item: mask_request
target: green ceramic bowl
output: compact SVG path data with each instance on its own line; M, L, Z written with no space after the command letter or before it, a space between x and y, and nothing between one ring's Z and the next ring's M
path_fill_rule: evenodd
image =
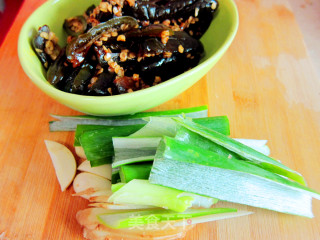
M37 28L42 25L47 24L51 29L59 38L59 44L64 45L66 37L62 27L65 18L81 14L92 4L99 4L100 0L49 0L36 10L28 19L25 23L20 33L18 44L18 53L21 64L25 72L33 82L44 92L59 102L71 108L87 114L96 115L117 115L128 114L143 111L159 105L169 100L178 95L190 87L204 76L222 56L230 45L234 38L238 27L238 14L237 9L233 0L220 0L220 7L218 12L210 27L201 40L205 49L205 56L199 65L192 69L161 84L142 90L131 93L113 96L85 96L68 93L59 90L50 85L46 80L45 76L45 72L41 64L33 50L31 44L31 39L34 35Z

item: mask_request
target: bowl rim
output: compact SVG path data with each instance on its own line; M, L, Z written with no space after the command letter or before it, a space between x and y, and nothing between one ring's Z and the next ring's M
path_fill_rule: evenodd
M222 54L228 49L236 35L238 29L239 23L239 16L236 4L233 0L228 0L234 14L230 32L226 37L220 48L218 48L214 55L209 57L198 65L191 69L160 84L144 89L128 93L118 95L106 96L99 96L81 95L72 93L68 93L58 89L51 85L49 82L45 81L37 75L28 67L26 62L23 59L24 55L23 46L23 41L25 41L29 31L28 27L34 16L43 8L47 5L51 5L55 3L64 0L48 0L36 9L27 19L23 25L20 32L18 40L18 55L21 66L32 82L45 92L51 96L56 96L62 99L72 97L76 101L92 101L101 100L108 101L112 99L116 101L119 99L130 97L137 97L142 96L146 94L150 94L155 91L165 88L167 88L174 84L181 78L187 77L188 75L192 75L196 72L199 71L199 72L209 66L213 60Z

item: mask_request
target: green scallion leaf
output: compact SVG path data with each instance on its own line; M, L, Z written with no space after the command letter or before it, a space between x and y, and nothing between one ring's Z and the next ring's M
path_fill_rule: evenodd
M114 150L114 157L112 165L113 168L127 164L135 163L140 162L153 161L154 156L156 152L157 147L161 139L160 137L136 137L138 138L130 137L115 137L112 138Z
M168 137L164 137L158 148L150 175L149 180L152 183L177 189L184 191L218 198L222 200L268 209L276 211L309 217L312 217L311 202L312 197L320 199L319 193L296 182L291 181L276 174L250 163L251 162L226 157L204 149Z
M55 118L59 121L53 121L49 122L50 131L75 131L78 125L97 125L116 126L135 125L140 124L144 124L147 122L142 119L146 117L157 116L162 116L167 117L180 116L183 114L188 117L195 118L207 117L208 111L208 106L198 106L200 107L195 107L180 109L163 111L151 112L142 112L129 115L116 116L106 117L86 115L73 116L50 115Z
M177 123L191 131L196 133L225 148L239 155L243 158L254 163L267 170L281 175L289 178L301 184L305 185L304 179L300 174L277 161L241 143L218 132L200 125L196 123L189 119L173 118Z
M124 165L120 167L120 178L122 183L127 183L134 179L148 179L151 171L152 166L152 162L148 162L150 163L131 164L129 165Z
M102 163L103 164L112 163L112 160L114 152L112 144L112 136L127 136L140 129L144 125L130 125L128 126L117 126L100 129L89 131L84 132L80 137L79 141L84 150L86 156L89 161Z

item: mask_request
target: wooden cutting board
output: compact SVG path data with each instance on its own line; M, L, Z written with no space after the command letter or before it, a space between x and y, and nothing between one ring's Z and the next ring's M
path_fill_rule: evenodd
M271 155L304 175L310 187L320 191L320 81L316 77L304 45L303 37L287 0L237 0L240 17L239 31L231 47L218 64L200 81L184 93L153 110L171 109L209 104L210 115L226 115L230 118L232 137L268 139ZM45 0L25 0L19 13L0 50L0 75L1 81L0 96L0 239L12 240L19 239L31 240L46 239L82 239L82 232L75 219L75 215L78 210L85 208L88 204L85 200L70 196L73 192L72 188L62 193L57 182L52 164L44 144L45 138L66 144L72 150L73 132L50 133L48 129L49 114L79 114L57 103L38 90L27 78L19 64L17 53L17 39L21 26L34 9ZM190 240L277 239L320 239L320 201L314 201L313 208L315 218L311 219L283 214L244 206L239 207L256 213L246 217L198 225L184 238ZM219 206L237 206L233 204L219 203Z

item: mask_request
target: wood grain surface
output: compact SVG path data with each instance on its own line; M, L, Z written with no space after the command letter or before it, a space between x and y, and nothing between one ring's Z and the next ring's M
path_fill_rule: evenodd
M271 155L290 167L302 173L310 187L320 191L320 79L317 79L306 51L302 34L297 24L293 13L287 0L237 0L240 17L239 31L231 47L218 64L200 81L181 95L153 110L173 109L208 104L211 116L218 115L226 115L230 118L232 137L268 139ZM65 192L61 192L48 154L44 144L45 139L57 141L67 145L71 150L74 134L69 132L57 133L50 133L48 129L49 114L80 114L51 99L34 86L24 73L19 64L17 53L17 38L23 23L35 8L41 5L43 0L25 0L21 9L0 50L0 176L0 239L14 240L18 239L31 240L82 239L82 231L75 219L76 212L88 206L86 200L70 196L73 192L71 187ZM219 203L219 206L234 206L256 212L255 214L245 217L197 225L185 238L189 240L240 240L255 239L260 240L279 239L298 240L302 239L313 240L320 239L320 201L313 201L313 210L315 217L311 219L283 214L265 210L233 204Z

